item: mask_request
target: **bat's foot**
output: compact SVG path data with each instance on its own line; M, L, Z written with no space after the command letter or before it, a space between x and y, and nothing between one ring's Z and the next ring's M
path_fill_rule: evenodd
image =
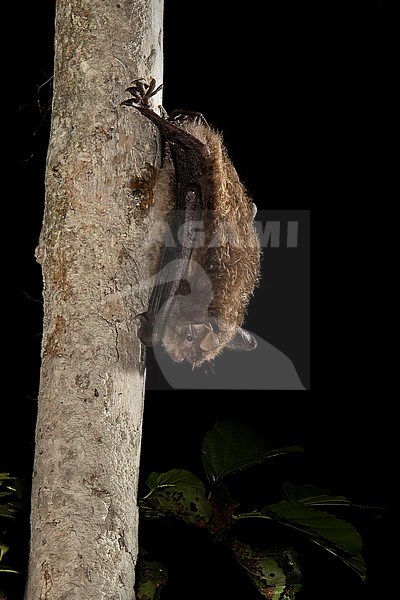
M161 89L162 85L156 87L156 82L153 77L149 84L140 79L133 81L126 91L130 93L132 97L122 102L121 105L134 107L157 126L160 132L168 142L178 145L196 156L199 161L210 157L210 151L207 145L195 136L183 130L180 126L178 120L172 120L165 117L165 112L161 112L161 116L155 112L149 104L149 100ZM184 111L178 111L181 116L183 116Z
M149 102L150 98L157 94L158 92L163 86L162 84L156 88L156 80L152 78L149 85L141 79L134 80L131 85L125 90L131 94L132 98L129 99L122 102L121 105L132 106L142 106L149 107Z

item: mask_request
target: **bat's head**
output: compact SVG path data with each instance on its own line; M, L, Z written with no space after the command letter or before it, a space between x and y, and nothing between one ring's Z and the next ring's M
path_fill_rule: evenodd
M219 335L213 329L210 323L204 323L176 322L172 319L166 326L162 340L162 344L167 352L175 362L181 363L185 360L194 366L198 366L205 361L209 360L219 353L221 344Z
M199 366L204 362L212 360L226 347L233 350L253 350L257 345L255 338L245 330L239 327L232 334L227 336L226 332L217 329L215 325L211 320L203 323L175 322L173 320L166 325L162 341L162 345L173 360L179 364L186 360L195 367Z
M149 321L147 314L139 315L141 322L139 337L144 344L150 346L157 346L159 343L176 364L186 361L194 367L199 367L202 363L212 361L225 347L234 350L253 350L257 345L256 339L248 332L240 327L234 320L229 321L216 314L215 308L210 309L209 304L202 295L201 289L188 294L175 296L172 305L167 302L157 315L155 322Z
M160 343L169 355L175 362L180 363L186 360L193 366L199 366L205 361L213 359L221 350L227 340L226 335L221 337L221 331L217 320L208 316L207 311L201 308L201 304L192 303L189 296L178 296L171 310L168 314L168 304L159 312L154 323L150 320L148 312L137 315L140 321L138 336L145 346L156 346Z

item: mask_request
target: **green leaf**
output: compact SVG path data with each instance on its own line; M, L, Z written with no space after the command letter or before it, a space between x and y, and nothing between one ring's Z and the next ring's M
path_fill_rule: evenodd
M306 535L311 541L337 557L354 570L364 581L366 576L366 568L364 560L361 554L362 546L362 538L354 526L346 521L335 516L294 501L270 505L261 511L266 518L278 520L281 524L294 528Z
M146 481L146 483L150 490L154 490L157 486L157 482L158 480L159 474L155 472L152 472Z
M139 556L136 572L136 582L135 587L137 600L157 600L159 597L161 589L166 585L168 577L167 572L159 562L155 561L150 561L147 557L147 552L141 549Z
M13 573L18 574L19 572L11 568L4 565L0 565L0 573Z
M9 549L9 547L3 543L1 541L0 544L0 562L1 562L4 556L7 552Z
M149 518L159 518L163 516L171 516L191 524L202 526L209 520L211 514L212 508L211 504L205 495L205 487L202 481L193 474L185 470L175 469L162 474L152 473L147 481L151 491L145 497L140 500L139 505L145 516Z
M355 554L361 551L362 547L362 539L360 535L353 525L328 513L306 506L300 502L290 501L271 505L265 508L262 513L274 516L279 520L309 535L315 535L331 542L344 551Z
M289 501L265 507L262 511L236 515L236 520L249 519L258 519L275 520L283 525L297 530L307 536L310 541L318 545L341 560L355 571L364 581L366 574L365 563L361 554L362 546L362 540L360 535L353 525L328 513L309 507L299 502Z
M11 502L1 505L0 506L0 517L14 518L14 513L18 511L21 507L20 503L12 502Z
M285 553L278 550L270 549L267 551L256 549L247 544L242 543L235 540L229 544L231 549L240 565L246 570L252 581L262 596L271 600L279 600L283 598L291 599L294 598L294 593L300 589L299 581L300 575L298 570L293 577L294 569L293 565L286 563L283 557ZM294 554L292 550L287 549L286 554ZM287 569L291 570L292 576L289 576Z
M312 485L295 485L286 481L283 485L284 491L289 500L296 501L307 505L308 506L352 506L352 503L346 498L342 496L337 496L326 490L324 490Z
M14 518L14 515L12 511L8 510L7 505L0 505L0 517Z
M340 554L337 553L336 556L341 559L344 563L355 571L362 580L366 580L366 565L364 560L361 554L354 555Z
M23 483L21 479L16 477L10 476L9 473L0 473L0 495L15 494L19 500L22 496L23 490Z
M0 564L0 573L19 573L19 572L3 564ZM5 554L8 552L9 548L8 546L1 542L0 543L0 562L1 562ZM1 594L0 596L0 600L1 600Z
M225 476L238 470L246 468L257 463L261 463L265 458L267 450L266 444L263 438L259 436L246 426L232 420L224 420L216 423L210 431L205 436L203 447L203 465L208 478L211 482L215 482Z
M290 445L292 446L281 447L283 448L272 449L268 451L266 458L272 458L280 456L291 453L302 453L304 452L304 448L300 445Z
M0 543L0 563L7 552L9 550L8 546L1 542ZM17 573L19 572L9 567L4 565L0 565L0 573ZM0 600L1 600L1 591L0 593Z
M321 489L312 485L295 485L286 481L283 485L284 491L289 500L293 500L307 505L308 506L325 506L329 507L340 506L346 506L359 509L377 511L380 513L384 512L383 508L379 507L355 504L345 497L332 494L330 491Z
M18 480L18 478L12 476L11 477L9 473L0 473L0 488L5 488L3 487L9 488L13 491L15 492L16 490L16 483Z
M366 578L366 565L364 559L360 553L354 554L350 554L336 547L334 547L322 539L314 538L310 538L311 541L333 555L357 573L358 577L359 576L364 582Z
M205 437L203 447L203 466L210 482L215 483L227 475L264 461L269 458L292 452L302 452L302 447L294 446L272 450L268 448L263 438L245 425L230 419L217 422Z

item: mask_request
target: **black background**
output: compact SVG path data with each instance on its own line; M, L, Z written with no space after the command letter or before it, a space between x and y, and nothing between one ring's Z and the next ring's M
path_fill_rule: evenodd
M354 180L349 183L354 168L371 185L380 178L379 143L387 39L384 7L378 2L317 6L296 2L271 2L262 8L254 2L240 8L228 1L192 3L166 0L164 102L167 109L178 107L201 111L223 133L231 157L259 208L283 214L277 207L325 208L324 216L314 224L323 241L322 251L338 242L325 233L325 225L343 218L336 205L345 205L357 192ZM142 474L183 466L201 475L200 448L205 431L219 418L235 416L252 425L273 444L303 443L306 456L260 469L232 483L239 498L256 483L260 491L250 494L255 503L267 492L273 496L282 477L315 483L363 503L387 505L390 485L384 467L389 451L390 408L382 399L376 408L365 402L363 366L350 361L345 334L332 330L331 319L336 312L328 285L318 299L318 328L320 335L316 351L324 378L313 377L313 390L303 395L292 392L217 393L148 391L146 400L142 461ZM4 56L4 146L6 150L3 232L6 240L4 261L3 296L7 301L4 375L15 374L12 389L4 396L1 420L2 449L0 470L13 471L29 482L32 462L41 330L41 276L33 255L41 225L44 192L43 175L49 128L50 85L45 83L52 73L54 2L21 3L10 8L4 23L19 24ZM304 386L309 387L308 249L268 249L265 253L262 284L250 307L247 325L282 351L294 362ZM220 548L208 544L202 535L182 529L142 527L144 542L168 567L171 579L164 598L257 599L257 594ZM387 558L384 521L362 519L358 524L365 536L369 583L361 586L356 577L333 559L307 546L302 550L305 586L298 599L373 598L391 584L384 571ZM18 523L7 560L21 570L22 576L2 577L1 588L9 593L9 600L21 600L27 555L28 511ZM319 255L314 275L317 285L325 267L324 258ZM332 288L340 285L341 267L330 273Z

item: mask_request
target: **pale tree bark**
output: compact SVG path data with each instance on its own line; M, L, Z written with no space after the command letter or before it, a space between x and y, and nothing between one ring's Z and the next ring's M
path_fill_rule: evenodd
M42 266L44 285L44 319L41 374L32 497L31 542L26 600L132 600L134 596L134 566L137 554L137 511L136 504L145 375L144 358L137 335L137 314L145 310L149 291L141 285L148 276L147 235L151 220L151 196L159 150L156 130L133 109L120 107L125 88L133 78L153 76L162 82L162 0L57 0L56 45L52 125L46 172L46 202L44 220L37 256Z

